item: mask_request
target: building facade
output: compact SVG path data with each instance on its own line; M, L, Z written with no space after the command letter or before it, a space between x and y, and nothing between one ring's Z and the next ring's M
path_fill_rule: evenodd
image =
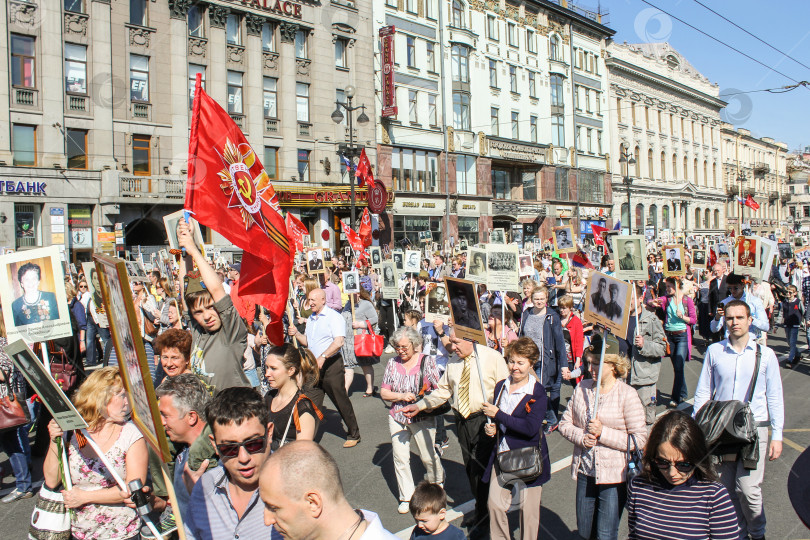
M614 197L614 215L621 216L622 230L669 242L687 236L699 237L721 233L725 230L726 211L721 154L721 128L720 111L726 104L718 97L719 89L693 68L680 54L665 43L623 44L614 43L609 47L607 62L610 80L611 148L611 166Z
M809 243L805 240L810 236L810 147L805 147L804 152L788 156L787 164L788 184L788 222L789 230L805 238L804 244Z
M791 196L788 185L787 166L787 145L768 137L758 138L754 137L749 130L741 128L735 129L731 124L723 124L721 128L723 164L723 176L727 195L727 205L728 227L738 232L748 229L754 234L764 236L772 234L781 239L788 238L789 228L787 220L789 215L788 206ZM755 210L741 203L750 196L759 207Z
M374 0L375 34L395 32L391 43L380 37L375 64L382 115L378 135L378 176L395 192L393 241L417 241L419 230L432 230L434 240L485 242L492 228L502 228L518 243L549 239L551 226L565 223L583 227L588 224L577 216L605 224L612 204L606 175L607 129L605 118L607 78L603 59L606 41L614 32L601 23L601 16L541 0L440 1L436 0Z
M189 128L195 76L201 74L206 91L229 112L260 156L282 202L308 225L314 242L338 248L332 229L349 211L349 179L338 153L350 138L345 120L338 125L330 117L338 101L346 101L346 88L355 86L354 104L365 104L373 118L374 98L371 23L362 13L372 8L365 0L334 0L324 5L283 0L277 2L162 0L97 0L29 1L9 0L0 15L4 36L0 49L0 204L0 245L17 248L54 244L66 245L72 260L87 260L94 249L107 248L109 234L119 229L119 247L141 245L162 246L166 239L161 217L182 207L187 171ZM353 139L367 148L374 163L374 125L356 125ZM206 242L227 245L219 235L205 230ZM358 190L358 207L366 206L366 190Z

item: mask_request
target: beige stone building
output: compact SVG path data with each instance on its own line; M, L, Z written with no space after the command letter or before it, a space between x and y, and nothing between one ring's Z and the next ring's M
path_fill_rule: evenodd
M232 115L261 159L285 205L307 224L314 239L336 248L331 231L336 219L349 215L348 178L337 151L348 137L347 126L334 123L330 116L350 85L356 86L355 104L366 104L369 117L375 117L371 29L369 0L335 0L325 3L302 3L290 0L215 0L195 3L190 0L7 0L0 16L0 152L0 245L17 248L63 243L74 259L87 259L94 248L100 248L98 232L111 232L117 223L127 246L164 244L162 216L180 208L183 202L193 81L201 72L206 91ZM355 141L369 147L371 162L375 162L373 125L355 126ZM206 232L206 242L222 243L218 235ZM358 194L358 204L362 210L365 193Z

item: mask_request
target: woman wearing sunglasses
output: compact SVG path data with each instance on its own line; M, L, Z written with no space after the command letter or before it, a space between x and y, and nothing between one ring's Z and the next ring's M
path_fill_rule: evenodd
M630 482L627 507L628 511L629 538L639 540L690 539L735 540L740 536L735 510L726 488L716 480L704 435L692 418L678 411L670 411L660 418L652 428L644 453L641 474Z

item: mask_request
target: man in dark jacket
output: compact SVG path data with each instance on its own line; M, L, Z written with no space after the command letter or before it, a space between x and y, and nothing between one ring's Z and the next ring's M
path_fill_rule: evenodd
M728 270L725 262L717 262L713 267L709 285L709 317L714 318L717 307L721 301L728 297L728 293L726 281ZM720 342L724 337L724 332L722 329L720 332L712 333L712 343Z

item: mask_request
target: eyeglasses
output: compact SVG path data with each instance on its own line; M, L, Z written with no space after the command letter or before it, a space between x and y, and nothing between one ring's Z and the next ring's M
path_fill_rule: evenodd
M244 447L248 454L255 454L263 452L265 450L267 442L266 433L263 435L254 437L239 443L225 443L216 445L218 451L221 457L226 458L236 457L239 453L240 448Z
M79 287L81 289L86 289L87 287L87 285L85 284L80 284Z
M406 344L408 345L398 345L394 346L394 349L397 350L408 350L412 345L410 344Z
M672 462L668 460L661 458L656 458L653 459L654 464L661 470L667 470L674 466L676 470L682 473L688 473L692 471L696 466L690 462L686 461L682 461Z

